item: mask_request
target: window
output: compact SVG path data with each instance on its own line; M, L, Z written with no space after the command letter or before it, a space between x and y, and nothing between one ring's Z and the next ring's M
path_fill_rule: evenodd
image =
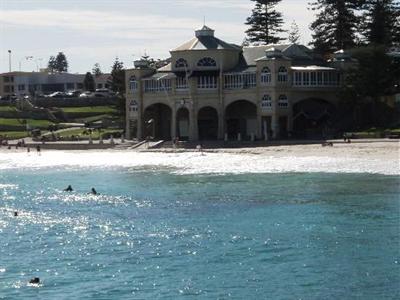
M256 81L256 73L235 73L231 74L226 74L224 77L224 88L227 89L238 89L255 87L257 82Z
M66 86L67 90L73 90L75 86L74 83L67 83Z
M200 59L197 64L197 66L204 67L215 67L216 65L216 61L213 59L209 57L205 57L201 59Z
M301 73L303 74L303 85L307 85L306 86L310 85L310 73L306 72Z
M175 66L177 68L187 68L188 66L188 64L186 60L182 58L180 58L176 61Z
M317 75L316 77L316 72L311 72L310 75L311 81L310 79L310 84L315 86L317 81L316 79Z
M186 77L177 77L176 80L176 89L179 90L184 90L188 89L188 86Z
M138 103L134 100L133 99L130 103L129 107L129 111L132 112L137 112L138 110Z
M99 83L98 85L97 83L97 88L103 88L103 84Z
M243 81L243 88L248 88L255 87L256 85L256 73L244 73L243 75L242 73Z
M288 108L288 100L286 96L287 95L280 95L278 99L278 107L283 108Z
M150 92L167 91L171 90L171 80L169 79L162 79L158 80L154 79L147 79L149 80L144 80L144 88L145 92Z
M261 72L261 84L264 84L265 85L271 82L271 72L269 68L268 67L264 67Z
M19 86L18 84L18 91L24 91L25 89L25 85L24 84L20 84Z
M294 85L302 85L302 73L300 72L294 72Z
M278 70L278 82L286 82L288 79L288 73L286 68L284 67L280 67Z
M131 90L133 92L137 90L138 86L137 81L135 76L131 76L129 80L130 91Z
M10 81L10 77L8 76L4 76L3 78L5 83L11 82Z
M261 102L261 109L264 110L271 110L272 108L272 98L268 95L264 95Z
M200 89L216 89L217 87L217 77L213 76L199 76L197 79L197 87Z

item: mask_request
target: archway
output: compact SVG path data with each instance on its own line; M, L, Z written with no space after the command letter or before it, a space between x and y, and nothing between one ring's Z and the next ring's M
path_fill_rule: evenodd
M246 100L239 100L234 102L227 106L225 113L226 126L226 130L229 139L236 139L240 132L242 139L250 139L251 134L257 134L257 109L256 105Z
M209 107L204 107L199 110L198 115L198 135L200 140L214 140L218 138L218 113L216 109L208 106Z
M177 138L178 136L180 140L188 140L189 138L189 112L187 108L181 108L177 110L176 119L176 131Z
M156 139L171 140L171 128L172 112L171 108L167 105L159 103L148 106L144 112L144 116L143 137L150 137Z
M293 136L300 138L317 139L326 138L334 132L333 123L336 110L334 105L322 99L311 98L300 101L293 106Z

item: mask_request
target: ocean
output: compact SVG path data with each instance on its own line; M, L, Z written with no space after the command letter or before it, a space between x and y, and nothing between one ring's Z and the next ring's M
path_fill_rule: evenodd
M84 153L49 151L41 154L9 153L0 155L0 299L372 299L400 299L400 293L400 193L398 169L381 161L366 162L327 158L314 160L306 158L265 158L254 154L248 164L244 155L186 153L180 154L139 154L132 152L90 152ZM40 285L27 284L32 277L40 277ZM72 193L62 191L69 185L73 187ZM95 196L89 193L93 186L99 194Z

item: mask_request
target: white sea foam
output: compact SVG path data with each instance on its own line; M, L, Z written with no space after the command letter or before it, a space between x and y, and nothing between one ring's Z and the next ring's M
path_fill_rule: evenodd
M296 156L288 154L284 155L274 154L270 155L262 154L263 155L240 153L206 153L202 154L197 152L172 153L115 151L82 152L76 151L45 151L41 156L22 153L0 153L0 169L40 168L61 167L126 167L139 169L149 167L154 167L158 169L169 169L176 174L189 174L264 173L299 172L363 173L375 173L389 175L400 175L400 170L397 159L373 158L366 156L355 157L309 156Z

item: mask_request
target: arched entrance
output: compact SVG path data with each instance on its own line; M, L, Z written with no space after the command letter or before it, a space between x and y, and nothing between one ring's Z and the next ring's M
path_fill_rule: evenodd
M189 112L187 108L181 108L177 110L176 119L176 136L181 140L188 140L189 138Z
M156 139L171 140L171 128L172 112L171 108L167 105L159 103L148 106L145 110L144 113L143 137L150 137Z
M212 107L204 107L199 110L198 115L198 131L199 135L198 135L200 140L214 140L218 138L218 113L216 109Z
M293 135L298 138L319 139L329 137L333 132L333 120L336 110L334 105L322 99L311 98L300 101L293 106Z
M257 109L256 105L246 100L239 100L234 102L227 106L225 113L226 123L226 130L229 139L236 139L239 132L242 139L250 139L251 134L257 134Z

